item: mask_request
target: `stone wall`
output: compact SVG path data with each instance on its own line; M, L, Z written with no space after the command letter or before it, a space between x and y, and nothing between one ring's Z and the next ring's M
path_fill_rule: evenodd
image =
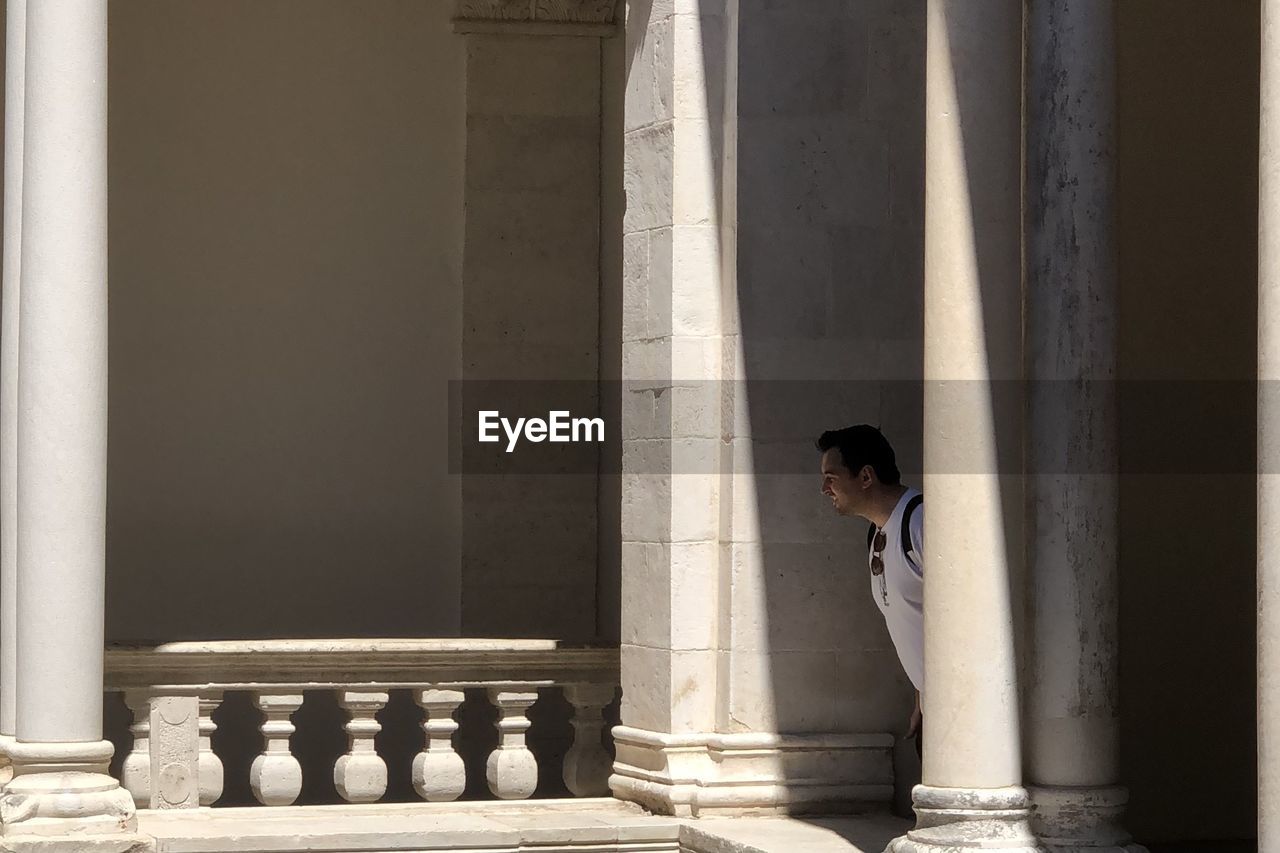
M815 439L822 431L862 422L879 425L898 451L905 483L920 486L920 376L922 352L923 99L924 3L780 4L741 0L738 66L736 299L740 329L736 378L747 380L735 402L739 432L733 463L731 591L732 659L727 709L730 726L796 732L904 732L912 694L871 596L864 555L865 523L835 516L819 491ZM896 752L898 806L904 807L919 770L909 743Z
M776 726L785 731L893 731L904 727L911 698L862 570L865 524L835 517L819 492L817 437L823 430L864 422L880 425L899 451L906 480L919 486L919 383L921 355L924 3L877 2L795 5L743 0L739 7L737 163L737 301L740 332L738 377L747 379L738 418L751 440L740 442L733 473L755 473L751 500L735 494L733 579L736 673L749 680L769 671ZM763 723L747 689L730 695L730 716L754 727Z
M467 34L467 140L463 333L463 395L483 397L504 413L534 418L560 407L579 418L598 415L601 265L601 41L590 35ZM462 627L468 636L593 638L597 633L596 596L598 458L590 448L551 473L533 473L516 458L494 451L463 467ZM485 383L502 381L490 397Z
M664 733L653 739L636 735L619 762L652 767L644 753L698 732L796 734L889 732L905 728L912 697L871 597L861 556L866 525L835 518L820 493L815 439L823 430L860 422L881 424L900 449L906 471L919 474L922 250L923 3L780 4L747 0L736 3L629 3L623 354L624 385L623 618L624 725ZM834 760L823 777L786 791L789 802L879 796L880 766L850 770ZM642 801L677 810L690 807L679 784L648 788L628 769L621 784ZM768 807L776 792L742 788L731 794L699 793L691 808ZM909 791L912 755L899 779Z
M459 486L447 473L446 384L460 369L465 42L450 30L448 4L393 0L368 5L319 0L217 2L132 0L110 7L111 293L108 635L111 640L257 637L455 635L460 629Z

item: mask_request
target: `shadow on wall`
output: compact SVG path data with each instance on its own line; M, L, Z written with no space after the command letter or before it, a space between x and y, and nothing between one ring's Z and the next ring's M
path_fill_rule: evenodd
M783 732L905 732L913 695L871 596L865 565L865 523L834 516L821 494L815 440L822 431L863 422L879 425L896 448L905 483L920 486L923 257L924 1L780 5L763 0L740 0L737 67L736 278L744 384L727 390L749 417L751 439L735 453L735 471L756 470L754 520L734 516L732 577L734 675L763 673L774 708L761 709L747 692L729 695L730 717L756 727ZM898 812L909 812L910 789L920 772L912 743L900 740L895 755ZM764 623L750 626L755 589L765 601Z
M899 731L909 692L857 568L863 530L824 515L815 477L799 473L817 461L810 442L820 429L861 421L879 423L898 448L906 480L920 471L924 3L780 11L761 0L741 0L738 38L737 287L753 462L757 471L758 562L735 542L733 570L734 665L770 672L773 709L753 708L741 695L728 697L731 718L784 731L838 730ZM1256 313L1257 2L1225 3L1208 13L1202 3L1148 1L1120 5L1121 378L1229 379L1253 386ZM1126 475L1121 484L1121 598L1122 779L1132 792L1128 826L1140 839L1245 838L1254 833L1254 480L1247 467L1217 472L1211 460L1184 474ZM1197 459L1220 447L1253 447L1255 408L1246 393L1222 408L1189 406L1156 415L1121 405L1121 464L1127 472L1173 427ZM753 580L763 584L767 620L751 647L738 632ZM995 247L979 247L984 291L992 284ZM1217 778L1211 792L1174 781L1187 778ZM1206 533L1205 507L1211 507L1217 534ZM1000 300L984 300L984 312L997 311ZM866 54L846 49L865 40Z

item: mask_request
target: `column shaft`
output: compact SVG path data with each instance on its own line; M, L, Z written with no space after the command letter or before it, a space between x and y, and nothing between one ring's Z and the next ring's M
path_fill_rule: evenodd
M1029 442L1034 528L1031 538L1034 664L1030 671L1029 766L1034 781L1048 785L1105 785L1117 782L1117 516L1116 323L1117 298L1114 232L1114 61L1111 0L1037 0L1031 4L1028 101L1028 364L1031 377Z
M1258 416L1258 774L1258 850L1266 851L1280 850L1280 395L1275 391L1280 375L1280 0L1262 0L1260 163L1260 236L1258 336L1259 407Z
M1027 118L1027 326L1029 389L1030 541L1033 664L1028 670L1028 774L1036 809L1033 827L1045 846L1057 850L1123 850L1130 837L1118 825L1128 793L1118 786L1118 541L1117 278L1115 180L1115 41L1113 0L1036 0L1029 4Z
M1022 310L1021 209L1022 3L1018 0L929 0L927 9L925 226L924 491L929 507L925 530L926 599L923 780L913 793L918 827L890 847L895 851L928 851L990 845L1021 851L1038 849L1028 825L1028 800L1021 786L1015 617L1011 584L1020 569L1022 546L1021 442Z
M1016 0L930 0L928 24L926 111L925 327L925 492L929 505L925 563L928 568L925 717L950 724L929 726L923 779L932 786L997 788L1017 784L1022 770L1017 734L1017 687L1009 577L1019 558L1017 470L1000 464L1018 460L1019 425L1015 408L997 405L1021 376L1021 3Z
M5 121L3 300L0 309L0 745L15 735L16 706L17 628L17 450L18 348L22 231L22 196L25 90L26 0L11 0L6 4Z
M98 741L101 737L104 598L107 377L107 275L106 4L100 0L62 0L33 3L28 11L22 270L18 452L18 646L23 650L18 662L17 737L24 741Z

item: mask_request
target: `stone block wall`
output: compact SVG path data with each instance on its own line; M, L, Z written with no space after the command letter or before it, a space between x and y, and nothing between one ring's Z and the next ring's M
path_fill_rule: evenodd
M629 734L616 789L663 809L777 807L781 796L794 808L880 798L888 750L881 741L823 741L845 769L791 786L786 763L753 769L752 785L728 793L708 776L693 793L670 781L651 786L633 765L652 770L656 750L674 780L676 754L695 733L808 735L885 732L904 726L912 699L860 567L865 525L833 518L819 491L817 437L823 430L864 421L881 424L900 446L907 471L919 469L919 416L923 86L923 4L855 3L678 2L629 4L623 299L623 723L658 735ZM863 765L851 758L862 749L879 756Z
M871 597L864 556L865 524L833 516L819 489L814 439L824 430L864 422L880 425L897 448L906 480L919 471L922 259L924 3L857 2L786 5L744 0L739 5L737 157L737 280L738 332L735 378L748 380L738 401L732 527L733 686L729 694L729 716L735 723L791 731L897 731L905 726L910 691ZM773 696L772 717L752 698L763 693Z

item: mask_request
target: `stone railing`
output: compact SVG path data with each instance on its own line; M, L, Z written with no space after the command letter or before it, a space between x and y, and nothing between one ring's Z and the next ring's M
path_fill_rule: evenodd
M407 691L420 710L422 747L412 758L412 786L423 801L449 801L461 797L468 783L464 760L454 745L458 711L468 694L484 697L496 710L497 745L488 755L485 772L488 789L502 800L530 798L539 782L538 761L526 742L531 705L557 687L571 708L573 742L564 755L563 782L574 796L607 796L610 760L602 739L607 732L603 711L614 700L618 678L617 649L567 646L544 640L281 640L172 643L155 647L109 647L106 656L106 690L121 693L132 715L132 746L119 765L120 780L140 808L173 809L213 805L224 793L224 765L214 746L214 712L231 692L246 693L259 713L262 746L247 774L254 799L266 806L295 804L303 787L303 768L290 743L296 727L290 717L304 705L304 692L330 692L346 715L347 750L332 766L333 785L343 802L366 803L382 800L388 786L388 764L375 748L379 714L394 692Z

